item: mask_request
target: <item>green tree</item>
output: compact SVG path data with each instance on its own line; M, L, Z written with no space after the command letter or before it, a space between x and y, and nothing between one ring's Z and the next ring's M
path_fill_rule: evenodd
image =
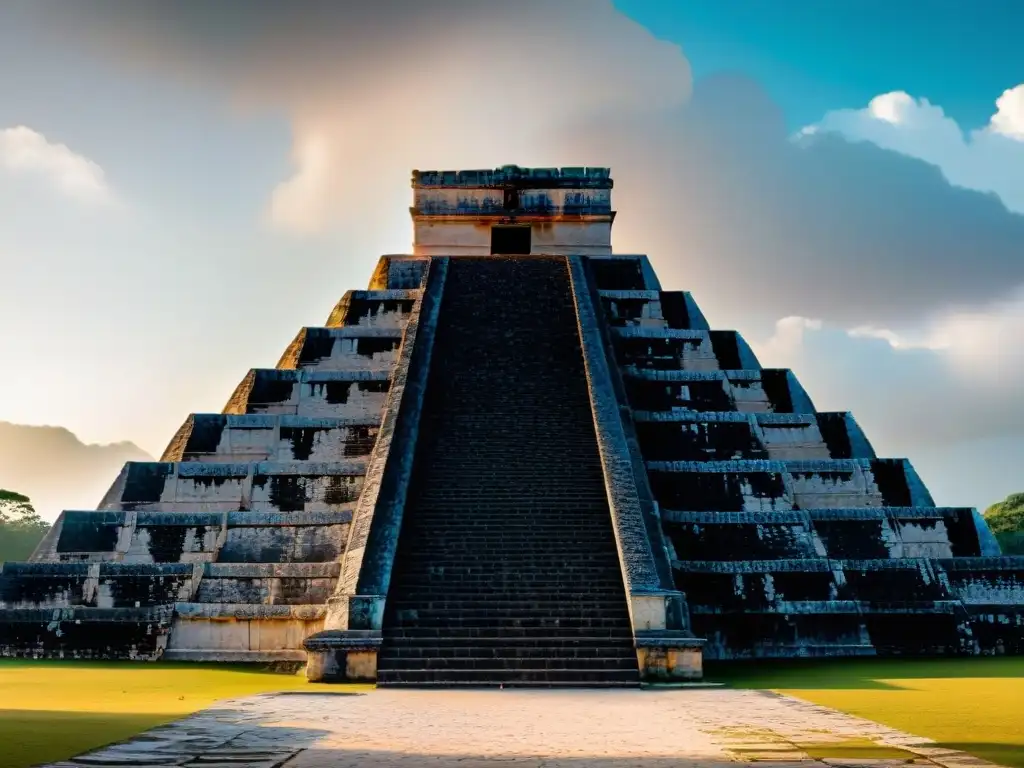
M48 524L39 517L28 497L12 491L0 489L0 562L24 560L30 556L49 528Z
M1024 555L1024 493L1016 493L1010 495L1004 500L989 507L984 514L989 526L998 539L1003 550L1004 554L1019 554Z

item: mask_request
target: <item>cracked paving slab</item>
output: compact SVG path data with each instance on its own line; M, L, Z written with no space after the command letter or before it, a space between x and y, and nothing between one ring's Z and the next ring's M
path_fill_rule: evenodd
M226 701L176 723L156 728L131 740L50 767L57 768L341 768L375 766L401 768L423 766L471 768L506 765L545 768L731 768L744 764L758 768L894 768L988 768L995 765L958 751L941 748L932 741L790 697L765 692L717 689L663 690L382 690L353 694L279 693ZM853 744L877 747L882 756L812 759L807 746Z

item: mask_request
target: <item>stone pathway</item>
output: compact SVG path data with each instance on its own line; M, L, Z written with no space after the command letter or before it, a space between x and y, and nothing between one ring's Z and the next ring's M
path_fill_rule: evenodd
M826 768L826 764L854 768L889 768L896 765L950 768L984 768L994 765L960 752L939 748L927 740L802 701L765 692L714 689L636 690L470 690L428 691L384 689L358 694L273 694L228 701L176 723L151 730L133 740L56 765L60 768L126 768L186 766L190 768L320 768L379 767L492 768L505 765L537 768L737 768L738 763L765 768ZM871 748L868 743L905 751L900 759L882 759L865 752L861 758L814 760L804 750L821 743Z

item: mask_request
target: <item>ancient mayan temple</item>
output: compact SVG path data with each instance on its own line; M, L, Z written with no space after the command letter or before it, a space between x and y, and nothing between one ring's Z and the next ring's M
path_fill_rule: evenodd
M603 168L523 169L513 166L491 171L413 173L414 253L381 258L367 289L347 292L321 327L302 329L275 368L249 371L220 414L193 414L175 435L160 462L127 464L96 511L65 511L29 563L7 563L0 572L0 656L306 662L312 680L374 680L387 685L452 684L626 685L701 677L702 658L1024 653L1024 558L1003 557L983 519L972 509L937 507L907 460L879 458L849 413L818 412L790 370L763 368L737 332L711 330L689 293L663 290L646 256L612 254L611 177Z

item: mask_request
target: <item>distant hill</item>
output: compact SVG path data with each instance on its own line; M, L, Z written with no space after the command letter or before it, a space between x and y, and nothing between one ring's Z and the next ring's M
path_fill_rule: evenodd
M59 427L20 425L0 421L0 486L27 495L42 518L51 522L63 509L93 509L111 485L124 463L131 460L152 461L152 457L130 441L104 445L82 443L70 430Z

